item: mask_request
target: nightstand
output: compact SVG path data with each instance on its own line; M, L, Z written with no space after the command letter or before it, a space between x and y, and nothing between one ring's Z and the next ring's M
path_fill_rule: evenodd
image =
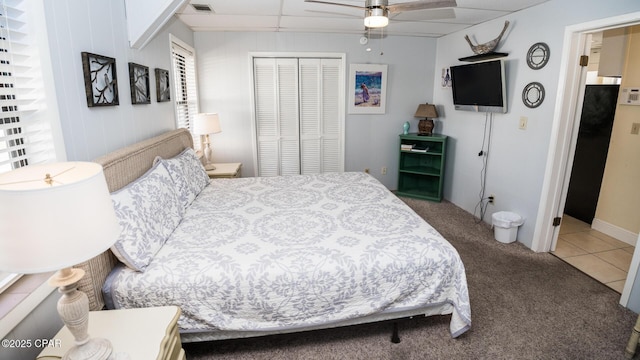
M241 177L241 169L242 163L215 163L213 164L216 168L213 170L207 170L207 173L210 179L217 178L237 178Z
M133 360L155 359L164 360L185 360L186 356L181 343L177 322L181 312L179 307L173 306L160 307L116 310L93 311L89 313L89 327L88 332L91 337L101 337L109 340L113 347L113 354L118 358L127 358ZM52 338L59 341L60 347L46 347L36 359L40 360L49 359L60 359L74 343L74 338L65 326Z

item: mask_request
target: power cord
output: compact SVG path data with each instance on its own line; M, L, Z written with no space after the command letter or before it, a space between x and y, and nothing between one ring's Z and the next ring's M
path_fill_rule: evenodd
M476 225L482 222L484 218L488 204L493 202L493 196L485 197L486 186L487 168L489 157L489 151L491 144L491 140L493 116L493 113L485 113L485 121L483 135L482 147L478 154L482 159L483 164L480 173L480 186L479 201L474 210L474 216L479 210L479 215L476 221Z

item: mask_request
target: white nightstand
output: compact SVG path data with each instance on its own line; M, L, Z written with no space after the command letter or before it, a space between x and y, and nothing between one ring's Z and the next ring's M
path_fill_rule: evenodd
M155 359L164 360L185 360L186 356L181 343L177 322L180 315L180 308L176 306L115 310L94 311L89 313L89 327L88 332L91 337L99 337L108 339L113 345L113 354L119 358L127 358L133 360ZM65 326L52 338L59 342L60 346L44 348L36 360L51 359L60 359L74 343L74 338Z
M241 169L242 163L215 163L213 164L216 168L213 170L208 170L207 173L210 179L217 178L237 178L241 177Z

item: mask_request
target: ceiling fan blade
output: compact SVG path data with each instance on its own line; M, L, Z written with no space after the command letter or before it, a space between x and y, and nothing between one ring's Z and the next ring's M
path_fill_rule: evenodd
M451 19L455 19L456 15L454 9L450 8L441 8L439 9L431 9L424 12L412 12L392 13L389 17L390 21L395 22L416 22L436 20Z
M348 18L362 18L362 15L356 15L338 12L325 11L315 10L305 10L306 12L327 16L327 15L332 16L336 16Z
M363 10L367 10L366 9L365 7L347 4L331 2L326 1L314 0L305 0L305 2L314 3L343 6L355 8Z
M456 0L437 0L435 1L417 1L402 3L395 4L386 6L389 12L400 12L416 10L420 10L451 7L456 7L457 5Z

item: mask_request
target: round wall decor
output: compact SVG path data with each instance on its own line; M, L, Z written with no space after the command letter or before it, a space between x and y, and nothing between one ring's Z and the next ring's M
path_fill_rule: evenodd
M525 105L530 108L535 108L539 106L543 101L545 96L545 92L544 88L542 84L538 82L532 82L527 84L523 90L522 95L522 100Z
M549 59L550 53L549 47L546 43L540 42L532 45L528 51L526 58L527 65L532 69L537 70L543 68L547 63Z

